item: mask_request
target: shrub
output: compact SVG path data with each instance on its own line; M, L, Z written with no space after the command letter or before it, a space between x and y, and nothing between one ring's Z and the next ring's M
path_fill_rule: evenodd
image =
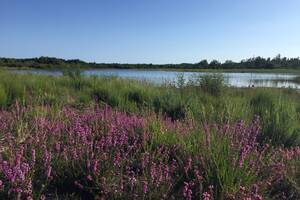
M109 91L109 88L107 87L102 88L98 87L92 92L92 96L98 101L101 101L113 107L120 105L121 99L122 101L120 94Z
M82 76L81 71L79 68L76 68L72 69L64 69L63 71L63 75L66 76L67 76L73 79L77 79L81 77Z
M202 91L206 92L214 96L220 96L223 92L225 88L225 79L223 75L221 74L207 74L202 76L196 77L196 81L195 79L196 84L198 84Z
M96 90L95 88L93 92L92 90L92 96L98 101L100 100L104 102L108 102L109 96L109 91L106 89L100 88L96 88Z
M128 92L127 91L128 100L136 103L138 107L141 107L149 105L150 99L148 95L144 90L140 89L138 89L130 88Z
M83 77L80 69L76 68L74 69L68 69L63 71L63 75L70 78L70 83L73 88L79 90L83 89L84 84L85 86L85 81L84 77Z
M183 101L180 96L170 92L160 96L156 96L153 103L154 107L156 113L163 112L161 113L165 114L173 120L184 119L187 115L187 106L189 106L185 103Z

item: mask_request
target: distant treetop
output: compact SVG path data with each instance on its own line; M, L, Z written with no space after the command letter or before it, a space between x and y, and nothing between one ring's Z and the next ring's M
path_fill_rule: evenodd
M68 60L59 58L42 56L38 58L26 58L22 59L10 58L0 58L0 67L24 67L39 68L43 69L50 68L122 68L126 69L133 68L153 68L194 69L263 69L286 68L300 68L300 61L299 57L292 58L283 57L279 54L273 58L264 58L259 56L241 60L240 62L236 62L228 60L222 63L217 60L213 60L209 62L205 59L197 63L166 64L133 64L111 63L94 63L87 62L77 59L72 59Z

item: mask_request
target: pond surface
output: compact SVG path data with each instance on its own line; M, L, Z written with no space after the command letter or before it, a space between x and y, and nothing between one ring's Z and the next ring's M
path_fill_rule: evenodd
M125 69L91 69L87 70L83 70L81 74L88 76L115 76L123 78L135 79L140 80L144 80L160 84L167 82L174 82L177 78L179 74L183 74L185 79L190 79L196 76L201 76L212 73L208 72L179 72L173 71L151 70ZM289 87L296 88L300 89L300 84L295 83L291 81L291 80L300 74L286 73L244 73L226 72L222 73L223 74L228 84L228 85L236 87L246 87L254 85L256 87ZM59 76L63 74L62 71L56 70L48 70L33 69L29 70L15 70L15 72L20 73L24 73L43 74L48 75Z

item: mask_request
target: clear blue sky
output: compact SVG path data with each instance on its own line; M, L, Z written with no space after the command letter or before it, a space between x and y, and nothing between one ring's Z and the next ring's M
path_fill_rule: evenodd
M68 59L77 58L87 61L104 62L139 63L168 63L197 62L204 58L211 59L215 58L221 61L228 59L237 60L254 56L274 57L278 53L288 57L300 57L300 0L294 0L79 0L0 0L0 57L25 57L54 56Z

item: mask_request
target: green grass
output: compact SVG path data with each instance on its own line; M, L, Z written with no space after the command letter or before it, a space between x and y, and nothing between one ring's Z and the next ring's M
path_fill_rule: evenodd
M221 123L232 122L242 119L249 122L255 114L260 116L262 123L262 135L260 140L277 145L293 146L299 144L300 114L300 94L296 90L290 89L260 88L230 88L225 86L225 81L223 77L219 75L210 75L203 77L199 77L185 86L179 76L178 80L179 88L172 85L165 85L159 86L146 82L132 80L128 80L115 77L84 77L78 72L65 72L64 76L56 77L43 75L15 74L5 71L0 71L0 106L5 109L17 101L23 105L30 105L37 106L46 105L54 108L58 108L64 105L71 105L79 108L94 103L107 104L124 112L151 113L162 114L174 120L180 120L190 117L199 124L207 123Z
M240 152L232 148L231 136L226 135L220 136L217 130L211 129L209 137L209 146L207 140L207 135L203 129L206 124L222 128L224 124L231 124L243 119L247 124L252 121L255 115L259 116L261 129L257 141L261 145L268 143L273 145L269 148L300 146L300 92L294 89L256 88L232 88L225 85L226 80L221 75L215 74L199 77L192 80L184 80L183 76L179 76L176 84L158 86L147 82L110 77L86 77L81 75L79 71L66 71L63 76L56 77L44 75L16 74L5 71L0 71L0 104L1 110L8 110L15 108L14 115L15 119L12 125L12 132L16 138L25 138L32 133L31 120L46 116L57 120L63 106L78 108L79 112L94 104L106 104L118 110L145 116L147 132L151 133L151 139L143 145L143 152L153 152L154 160L161 160L167 163L174 157L178 160L179 167L182 167L181 175L178 179L178 185L183 184L184 178L191 178L194 174L185 174L183 168L186 164L188 156L194 157L193 167L200 166L203 158L203 177L207 186L214 185L215 199L225 199L224 195L238 193L241 185L250 187L261 175L256 174L248 168L250 161L246 160L244 165L238 168L232 168L233 158L239 157ZM291 194L299 195L299 160L292 160L286 164L287 168L286 176L281 182L274 186L274 191L267 191L271 196L278 195L278 191L286 191ZM59 162L54 166L62 174L57 174L60 182L55 183L60 188L71 183L82 171L79 163L66 170L62 170L68 163ZM174 155L167 157L161 157L159 150L162 146L175 151ZM28 107L30 111L23 113L18 111L19 106L21 108ZM168 128L169 121L176 121L176 127ZM101 176L110 177L116 177L104 172ZM193 123L193 128L189 129L189 123ZM265 158L276 156L267 154ZM162 191L154 191L153 194L158 194ZM201 159L196 155L202 155Z

